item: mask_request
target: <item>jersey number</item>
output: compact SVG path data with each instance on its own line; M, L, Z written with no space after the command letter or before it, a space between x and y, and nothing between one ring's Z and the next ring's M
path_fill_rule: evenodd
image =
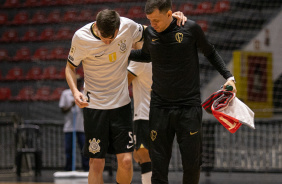
M89 94L91 94L88 90L86 94L86 95L88 99L87 98L87 102L90 102L90 99Z

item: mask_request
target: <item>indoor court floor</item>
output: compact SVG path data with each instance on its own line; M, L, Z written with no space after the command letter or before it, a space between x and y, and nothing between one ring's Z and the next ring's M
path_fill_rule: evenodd
M282 173L241 173L235 172L231 173L225 172L212 172L210 176L206 176L206 173L201 173L200 182L199 184L282 184ZM23 175L23 176L19 178L14 174L0 174L0 184L87 184L87 178L54 178L53 175L55 171L44 170L41 175L36 177L31 174L27 175ZM182 173L178 172L169 172L169 184L181 184ZM105 184L115 184L115 173L114 171L113 176L109 176L107 172L104 172L104 178ZM140 173L136 171L134 174L132 184L141 184L141 180Z

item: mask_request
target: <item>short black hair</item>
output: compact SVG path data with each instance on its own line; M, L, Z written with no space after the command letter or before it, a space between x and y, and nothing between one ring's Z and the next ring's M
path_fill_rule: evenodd
M145 13L147 14L151 14L156 9L158 9L160 12L165 13L172 9L172 4L171 0L147 0L145 7Z
M120 23L120 17L118 13L114 10L110 10L106 9L99 12L96 17L96 24L98 29L101 34L102 37L106 38L110 38L114 37L115 33L116 30L119 29Z

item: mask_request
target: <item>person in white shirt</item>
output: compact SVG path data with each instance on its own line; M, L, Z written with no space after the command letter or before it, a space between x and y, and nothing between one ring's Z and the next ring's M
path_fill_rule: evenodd
M142 184L151 184L151 178L152 174L151 165L151 161L149 155L149 136L150 132L149 127L149 112L151 95L152 75L152 63L145 63L130 61L128 68L127 66L128 74L128 84L132 84L134 107L133 128L134 140L135 148L133 154L134 160L140 165L141 169L141 174ZM133 45L133 49L141 49L143 42L139 42Z
M132 44L142 40L144 27L125 17L120 17L116 11L107 9L99 12L96 17L96 21L88 24L76 31L73 37L66 67L66 79L75 99L75 103L81 108L83 108L84 124L86 139L84 147L84 155L90 157L88 183L103 183L103 172L105 164L105 158L106 152L116 154L118 166L116 177L117 183L128 184L131 182L133 173L132 160L133 143L132 126L132 119L127 76L128 57L130 53ZM81 62L83 66L85 85L83 94L77 89L75 77L76 73L75 69ZM183 14L177 17L183 20Z
M72 156L73 158L72 152L73 133L75 130L76 138L77 142L81 151L82 151L84 145L85 139L84 129L83 122L83 114L81 109L76 105L75 106L74 98L70 89L65 89L60 96L59 105L63 114L64 114L64 124L63 131L65 135L65 149L66 159L65 170L67 171L71 171L72 169ZM81 155L82 168L85 172L89 170L89 159ZM82 82L82 79L78 79L78 86L81 86ZM75 121L75 129L73 126L74 122L72 121Z

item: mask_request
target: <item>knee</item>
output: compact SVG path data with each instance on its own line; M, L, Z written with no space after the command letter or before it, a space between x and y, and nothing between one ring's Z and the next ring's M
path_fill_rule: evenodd
M90 158L89 163L89 169L97 173L102 172L103 172L105 163L105 160L103 159L98 159Z
M125 170L131 170L132 168L132 158L130 157L125 157L122 159L121 160L119 164L119 168L120 167Z

